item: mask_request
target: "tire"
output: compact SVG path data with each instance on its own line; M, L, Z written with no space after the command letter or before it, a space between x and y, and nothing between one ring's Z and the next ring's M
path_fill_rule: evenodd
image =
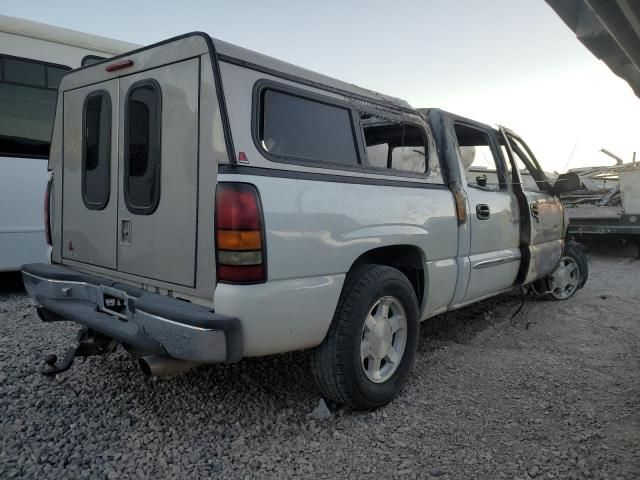
M418 302L413 288L406 276L398 270L388 266L364 264L356 267L348 274L329 330L324 340L312 353L312 373L323 397L335 403L348 406L356 410L372 410L387 404L397 396L404 386L413 365L418 337ZM406 320L404 329L397 326L403 323L402 314ZM380 359L386 350L388 355ZM368 351L369 356L363 360Z
M573 240L569 240L565 245L560 261L559 267L545 280L546 284L546 291L545 298L554 301L561 301L566 300L574 296L576 292L584 286L588 278L589 272L587 258L585 254L578 243ZM554 278L560 268L566 269L568 266L577 268L576 286L569 291L563 291L554 285Z

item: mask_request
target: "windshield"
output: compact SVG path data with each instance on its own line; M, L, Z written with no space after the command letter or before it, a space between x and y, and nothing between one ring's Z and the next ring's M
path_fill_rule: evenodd
M63 76L70 68L26 59L0 55L0 156L48 158L49 146L57 96L57 89Z

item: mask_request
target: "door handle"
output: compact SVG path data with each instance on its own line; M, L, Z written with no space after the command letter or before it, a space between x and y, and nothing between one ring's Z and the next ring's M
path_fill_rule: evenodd
M490 209L488 205L486 204L478 204L476 207L476 214L478 219L483 220L489 219L490 215Z
M120 244L127 246L131 245L131 221L127 219L122 219L121 221Z
M535 222L539 222L539 213L540 215L539 207L537 203L533 203L531 205L530 203L530 208L531 216L537 221Z

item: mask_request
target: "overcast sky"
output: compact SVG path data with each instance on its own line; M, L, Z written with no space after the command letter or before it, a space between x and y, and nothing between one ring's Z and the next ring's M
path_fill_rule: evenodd
M0 13L146 45L190 30L201 30L226 41L374 90L406 99L415 107L437 107L493 124L499 123L512 128L525 138L545 169L562 171L576 166L614 163L598 151L604 147L630 161L633 151L640 151L638 128L640 101L625 82L617 77L588 51L543 0L443 0L295 1L202 0L162 1L111 0L103 2L72 0L45 1L35 0L1 0Z

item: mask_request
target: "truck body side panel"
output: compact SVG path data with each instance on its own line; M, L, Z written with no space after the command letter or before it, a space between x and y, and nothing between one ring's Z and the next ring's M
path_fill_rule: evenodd
M457 226L452 193L446 188L431 186L402 187L325 181L313 178L293 180L275 171L270 175L251 175L250 168L244 168L242 176L229 173L234 167L227 167L217 180L247 182L257 186L261 197L265 219L268 271L268 283L260 287L237 286L246 294L229 297L221 292L234 292L234 287L220 284L216 288L214 305L217 313L244 311L246 315L238 315L243 325L245 353L251 355L271 353L309 347L320 343L329 328L344 276L356 259L369 250L392 245L411 245L423 252L426 281L425 303L421 316L422 320L450 303L456 282L456 246ZM284 316L281 310L283 303L280 298L254 294L259 290L283 286L291 281L300 295L314 291L321 292L337 288L335 297L326 297L319 306L294 309ZM284 298L289 302L291 296L288 292ZM293 313L298 318L290 322Z

